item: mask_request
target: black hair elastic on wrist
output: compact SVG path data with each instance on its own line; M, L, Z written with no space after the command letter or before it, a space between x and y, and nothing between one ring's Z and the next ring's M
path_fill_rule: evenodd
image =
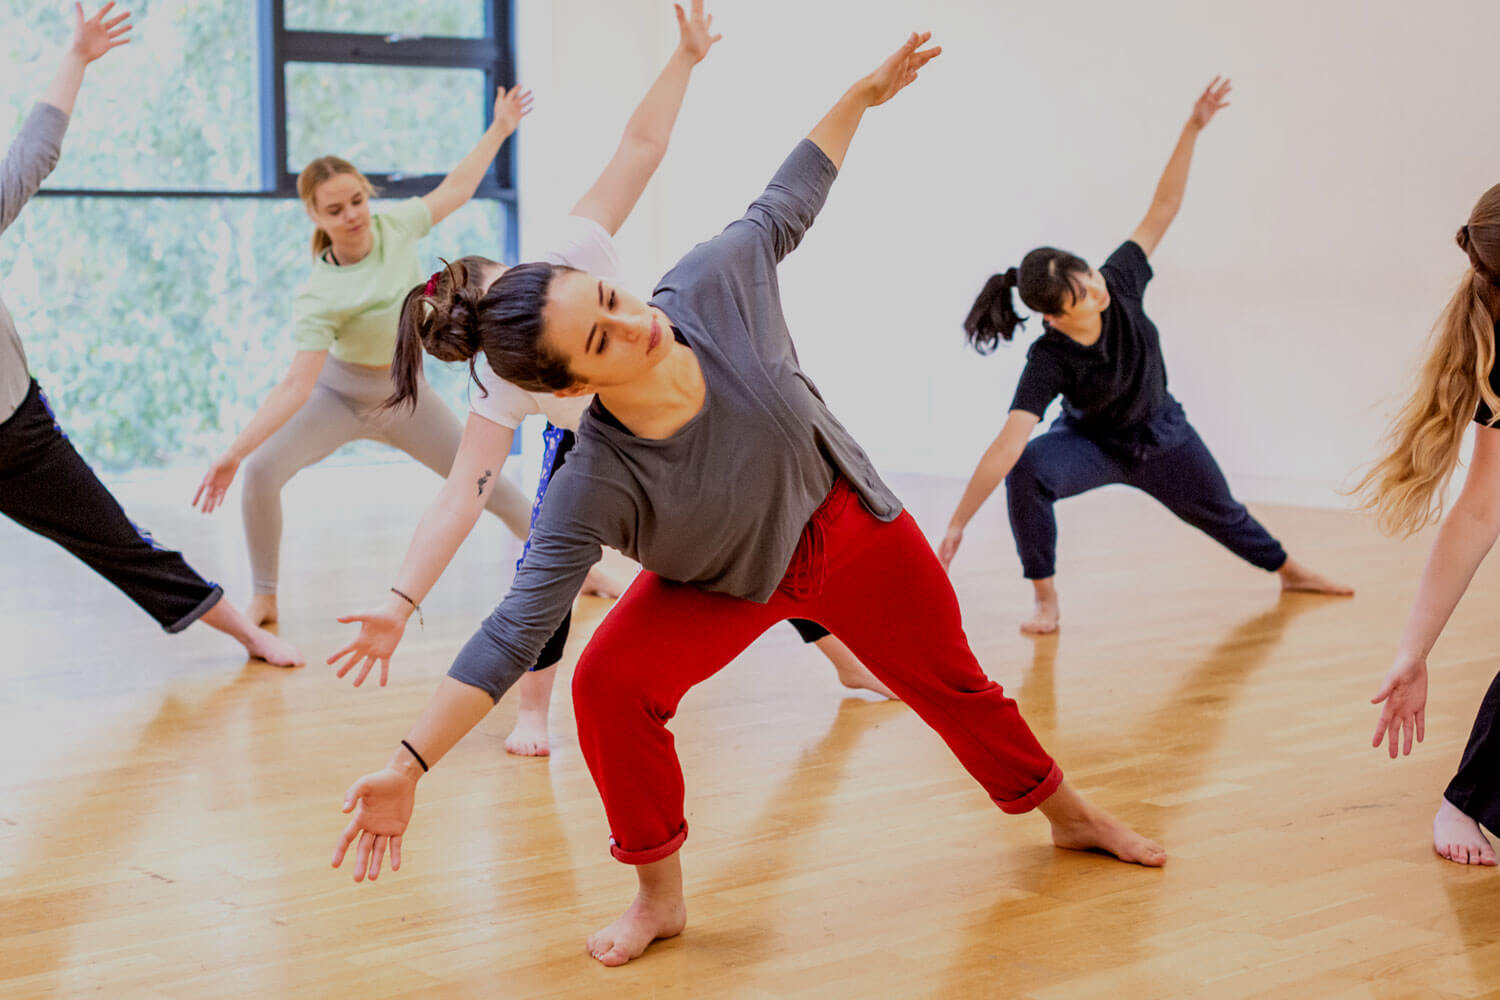
M408 741L403 738L401 745L406 748L422 768L424 773L428 772L430 768L422 757Z
M419 619L419 627L425 632L425 622L423 618L421 605L412 599L411 597L395 587L390 587L390 591L409 603L417 614Z

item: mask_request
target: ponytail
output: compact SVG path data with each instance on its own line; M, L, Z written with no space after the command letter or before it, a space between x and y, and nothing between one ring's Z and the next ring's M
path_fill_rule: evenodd
M382 410L403 406L415 409L421 378L424 351L444 362L468 362L471 380L487 394L477 375L476 359L481 349L478 309L486 290L480 284L483 267L495 263L483 257L469 256L447 263L425 283L412 288L404 299L397 325L396 347L391 369L394 390L382 405Z
M1017 327L1024 325L1025 320L1016 313L1011 290L1018 289L1022 303L1035 313L1055 315L1065 312L1083 294L1082 277L1090 271L1089 265L1076 255L1050 247L1041 247L1026 253L1019 269L1013 268L989 278L976 299L964 323L966 338L979 353L988 354L994 351L1001 340L1010 341Z
M1018 282L1018 270L1012 267L1002 274L993 275L987 281L973 304L963 325L967 339L979 354L992 354L1001 340L1012 341L1016 327L1024 325L1024 320L1015 312L1012 293Z

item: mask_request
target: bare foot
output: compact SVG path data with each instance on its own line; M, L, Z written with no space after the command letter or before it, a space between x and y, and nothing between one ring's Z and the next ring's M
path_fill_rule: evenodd
M536 757L547 757L550 753L548 722L548 713L544 710L529 710L523 707L518 713L516 724L504 743L507 752L514 755Z
M606 966L620 966L640 956L652 942L681 934L686 924L686 903L680 894L664 899L655 899L640 892L624 913L607 927L589 937L586 946L590 955Z
M1337 583L1299 563L1295 560L1289 558L1277 572L1280 577L1283 591L1307 592L1341 596L1352 596L1355 592L1353 588Z
M244 641L245 648L251 656L263 660L272 665L286 667L299 667L304 665L304 657L295 646L269 631L255 627Z
M1437 853L1446 859L1459 864L1496 866L1496 853L1477 822L1444 799L1433 821L1434 846Z
M1039 806L1051 824L1052 839L1056 847L1073 850L1102 850L1123 861L1151 867L1160 867L1167 862L1166 852L1160 845L1138 833L1106 812L1088 804L1065 780L1053 794Z
M277 596L273 594L255 594L246 609L245 615L253 625L260 627L278 622Z
M595 596L608 599L617 599L622 595L626 585L622 583L604 570L599 565L595 565L589 572L581 589L582 594L588 596Z
M900 701L899 697L876 677L841 640L831 634L825 636L814 643L835 668L840 683L847 688L858 690L867 690L893 701Z
M1060 607L1057 596L1047 597L1037 596L1033 616L1021 623L1020 630L1024 635L1042 635L1054 633L1058 630L1060 622Z

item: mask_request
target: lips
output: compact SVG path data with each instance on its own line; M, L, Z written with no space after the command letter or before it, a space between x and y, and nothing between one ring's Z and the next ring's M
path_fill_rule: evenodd
M661 341L661 336L659 323L653 316L651 330L648 342L647 353L654 351Z

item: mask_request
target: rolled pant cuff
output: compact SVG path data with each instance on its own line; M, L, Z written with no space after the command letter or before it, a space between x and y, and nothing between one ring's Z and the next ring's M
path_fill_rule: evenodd
M170 634L178 633L184 630L199 619L216 605L224 597L224 592L221 586L213 584L213 590L190 612L177 621L165 626L164 630Z
M612 836L610 843L610 852L615 859L624 863L634 865L643 865L662 860L678 851L687 838L688 828L685 820L676 834L665 843L656 847L638 851L629 851L621 848Z
M1053 794L1061 784L1064 776L1059 766L1054 762L1049 773L1038 785L1025 795L1017 799L1007 800L993 799L1000 809L1007 814L1021 814L1031 811Z

